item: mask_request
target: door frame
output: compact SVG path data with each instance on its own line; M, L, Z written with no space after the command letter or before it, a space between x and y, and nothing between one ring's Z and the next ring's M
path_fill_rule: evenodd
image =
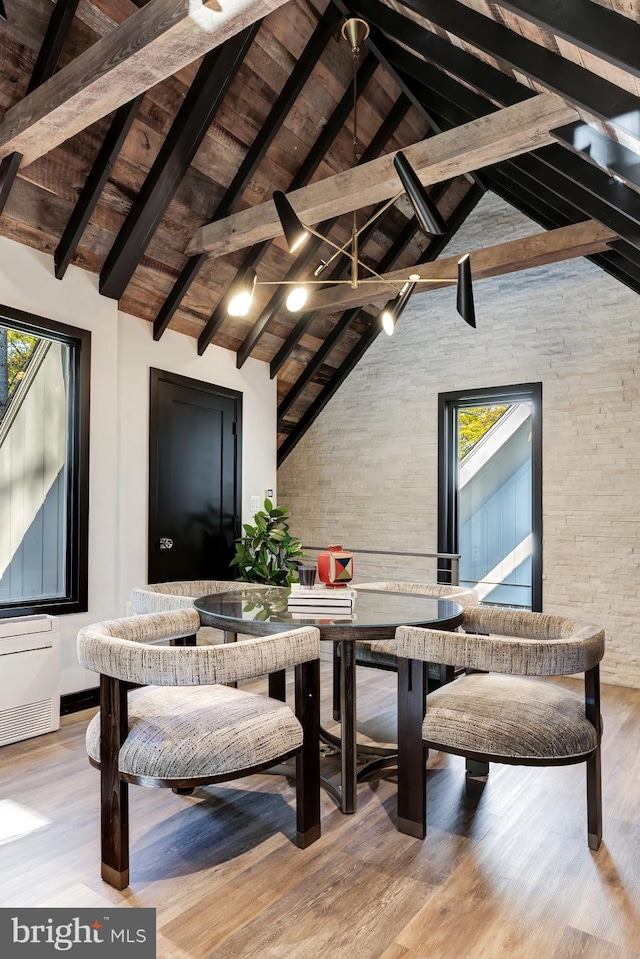
M542 586L543 582L542 448L542 382L496 387L480 388L442 393L438 394L438 552L457 553L459 544L459 529L457 476L458 468L458 409L467 406L527 402L532 404L532 532L533 542L532 565L532 610L540 612L543 608Z
M235 443L234 454L234 501L235 539L241 535L242 523L242 418L243 392L151 367L150 374L149 442L149 476L147 506L147 580L149 580L149 568L152 544L155 536L151 519L152 489L157 488L158 476L158 429L160 421L160 408L159 393L161 381L176 386L180 386L233 400L234 404L234 437Z

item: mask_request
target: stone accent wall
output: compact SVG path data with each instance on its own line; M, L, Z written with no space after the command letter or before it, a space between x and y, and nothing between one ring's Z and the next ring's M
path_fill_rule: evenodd
M585 258L475 283L478 330L470 330L455 311L455 287L414 297L391 339L382 333L279 470L278 501L291 509L293 531L309 544L343 543L348 547L430 551L437 546L437 402L440 391L543 382L543 436L544 610L596 622L607 630L607 650L602 671L606 681L640 688L640 298ZM531 234L540 228L493 195L487 194L444 254L448 255Z

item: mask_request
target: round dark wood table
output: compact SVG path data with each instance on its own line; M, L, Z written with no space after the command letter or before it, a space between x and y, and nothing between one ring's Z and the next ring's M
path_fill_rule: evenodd
M462 607L455 602L411 593L366 590L358 594L352 614L336 616L329 613L292 613L287 609L288 587L251 587L197 598L193 603L203 625L215 627L225 632L225 641L235 641L238 633L253 636L265 636L304 626L313 626L319 629L321 640L339 644L341 717L341 790L331 789L344 814L355 813L357 806L357 786L355 644L357 640L382 640L395 638L395 629L401 625L412 625L442 629L454 629L462 622ZM284 676L276 676L270 680L270 693L284 699Z

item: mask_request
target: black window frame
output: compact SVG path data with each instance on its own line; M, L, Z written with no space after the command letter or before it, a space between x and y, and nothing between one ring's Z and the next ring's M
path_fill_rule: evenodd
M532 536L533 540L532 563L532 611L542 612L543 606L543 543L542 479L542 382L505 386L480 388L440 393L438 397L438 552L457 553L459 544L459 527L457 482L458 460L458 412L460 408L477 405L497 405L530 402L532 407ZM446 561L441 561L445 571L442 577L443 581L451 580L447 570Z
M90 403L91 337L90 331L73 327L51 319L7 306L0 305L0 324L71 346L71 361L70 368L73 379L73 387L68 398L71 405L69 418L70 430L67 439L68 458L67 483L66 591L64 596L4 604L0 603L0 618L41 614L59 615L86 612L88 608L88 541L89 519L89 425Z

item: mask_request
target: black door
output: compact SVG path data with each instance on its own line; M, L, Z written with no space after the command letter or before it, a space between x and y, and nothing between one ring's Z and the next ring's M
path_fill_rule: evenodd
M234 539L240 535L241 489L241 394L199 381L151 369L150 434L149 535L148 579L150 583L181 580L208 579L233 579L233 571L229 565L234 554Z

